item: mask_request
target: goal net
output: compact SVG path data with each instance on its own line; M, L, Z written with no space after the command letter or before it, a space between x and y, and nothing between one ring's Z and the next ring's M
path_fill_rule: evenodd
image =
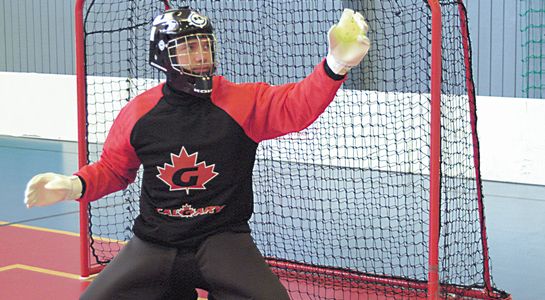
M471 51L463 1L385 0L337 1L332 0L276 1L203 0L199 1L171 1L174 7L189 5L211 18L218 38L219 73L234 82L264 81L274 85L302 80L327 53L327 31L339 18L345 7L362 12L369 24L372 47L361 65L353 69L332 104L319 119L306 130L260 144L254 171L255 212L251 221L254 239L274 271L281 279L294 299L384 299L454 295L479 298L509 298L506 293L496 288L491 280L479 165L475 102L471 72ZM76 31L78 46L78 87L80 134L80 166L97 161L109 128L120 109L136 95L164 80L163 75L148 65L149 32L153 18L165 9L160 1L138 0L124 1L78 0L76 7ZM99 272L132 236L133 221L139 212L140 175L127 189L91 203L82 203L81 215L82 245L82 276Z
M522 0L520 3L521 35L522 39L521 43L522 49L522 96L528 98L537 98L541 99L545 98L545 6L545 0Z

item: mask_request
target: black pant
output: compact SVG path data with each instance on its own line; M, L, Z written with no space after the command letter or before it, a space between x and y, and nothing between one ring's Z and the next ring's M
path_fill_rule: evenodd
M278 279L270 270L256 246L249 233L242 233L224 232L209 237L201 244L197 250L187 250L165 247L146 242L134 237L129 242L98 276L86 290L80 299L147 299L162 299L193 300L198 298L194 288L201 288L209 291L209 300L251 299L264 300L280 300L289 299L287 292Z

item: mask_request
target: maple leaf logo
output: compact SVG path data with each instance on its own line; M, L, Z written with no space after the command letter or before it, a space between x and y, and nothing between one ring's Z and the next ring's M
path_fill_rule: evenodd
M178 156L171 152L171 164L165 163L163 167L158 166L157 168L159 173L156 178L158 178L169 186L171 191L185 190L188 195L190 189L202 190L206 189L205 184L207 183L220 173L214 172L215 164L207 166L204 161L197 164L198 151L190 155L183 146Z

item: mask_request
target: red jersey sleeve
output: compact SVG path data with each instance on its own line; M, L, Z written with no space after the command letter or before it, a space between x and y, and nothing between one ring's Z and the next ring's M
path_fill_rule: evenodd
M139 119L153 108L162 97L162 84L147 91L136 97L123 108L115 119L106 139L100 159L96 162L85 166L75 173L85 181L85 188L84 195L79 199L85 201L91 201L99 199L106 195L126 188L130 183L134 182L137 172L141 163L131 143L130 138L134 126Z
M230 115L243 129L248 136L255 142L273 138L304 129L314 122L325 110L334 98L337 91L345 80L335 80L328 76L324 68L325 59L316 66L313 72L300 82L274 86L264 83L233 84L222 77L214 78L214 88L212 94L212 102Z

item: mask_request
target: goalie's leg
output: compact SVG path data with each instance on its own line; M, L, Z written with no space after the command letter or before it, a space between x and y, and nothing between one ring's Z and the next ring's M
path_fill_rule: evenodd
M272 300L289 300L288 293L277 277L272 272L259 251L249 233L224 232L208 237L199 247L196 256L200 269L200 273L209 285L209 299L249 299Z
M174 294L177 299L197 299L197 294L191 281L183 281L186 285L181 285L179 280L176 284L171 284L177 268L177 249L152 244L133 237L129 242L97 277L79 298L82 299L171 299Z

